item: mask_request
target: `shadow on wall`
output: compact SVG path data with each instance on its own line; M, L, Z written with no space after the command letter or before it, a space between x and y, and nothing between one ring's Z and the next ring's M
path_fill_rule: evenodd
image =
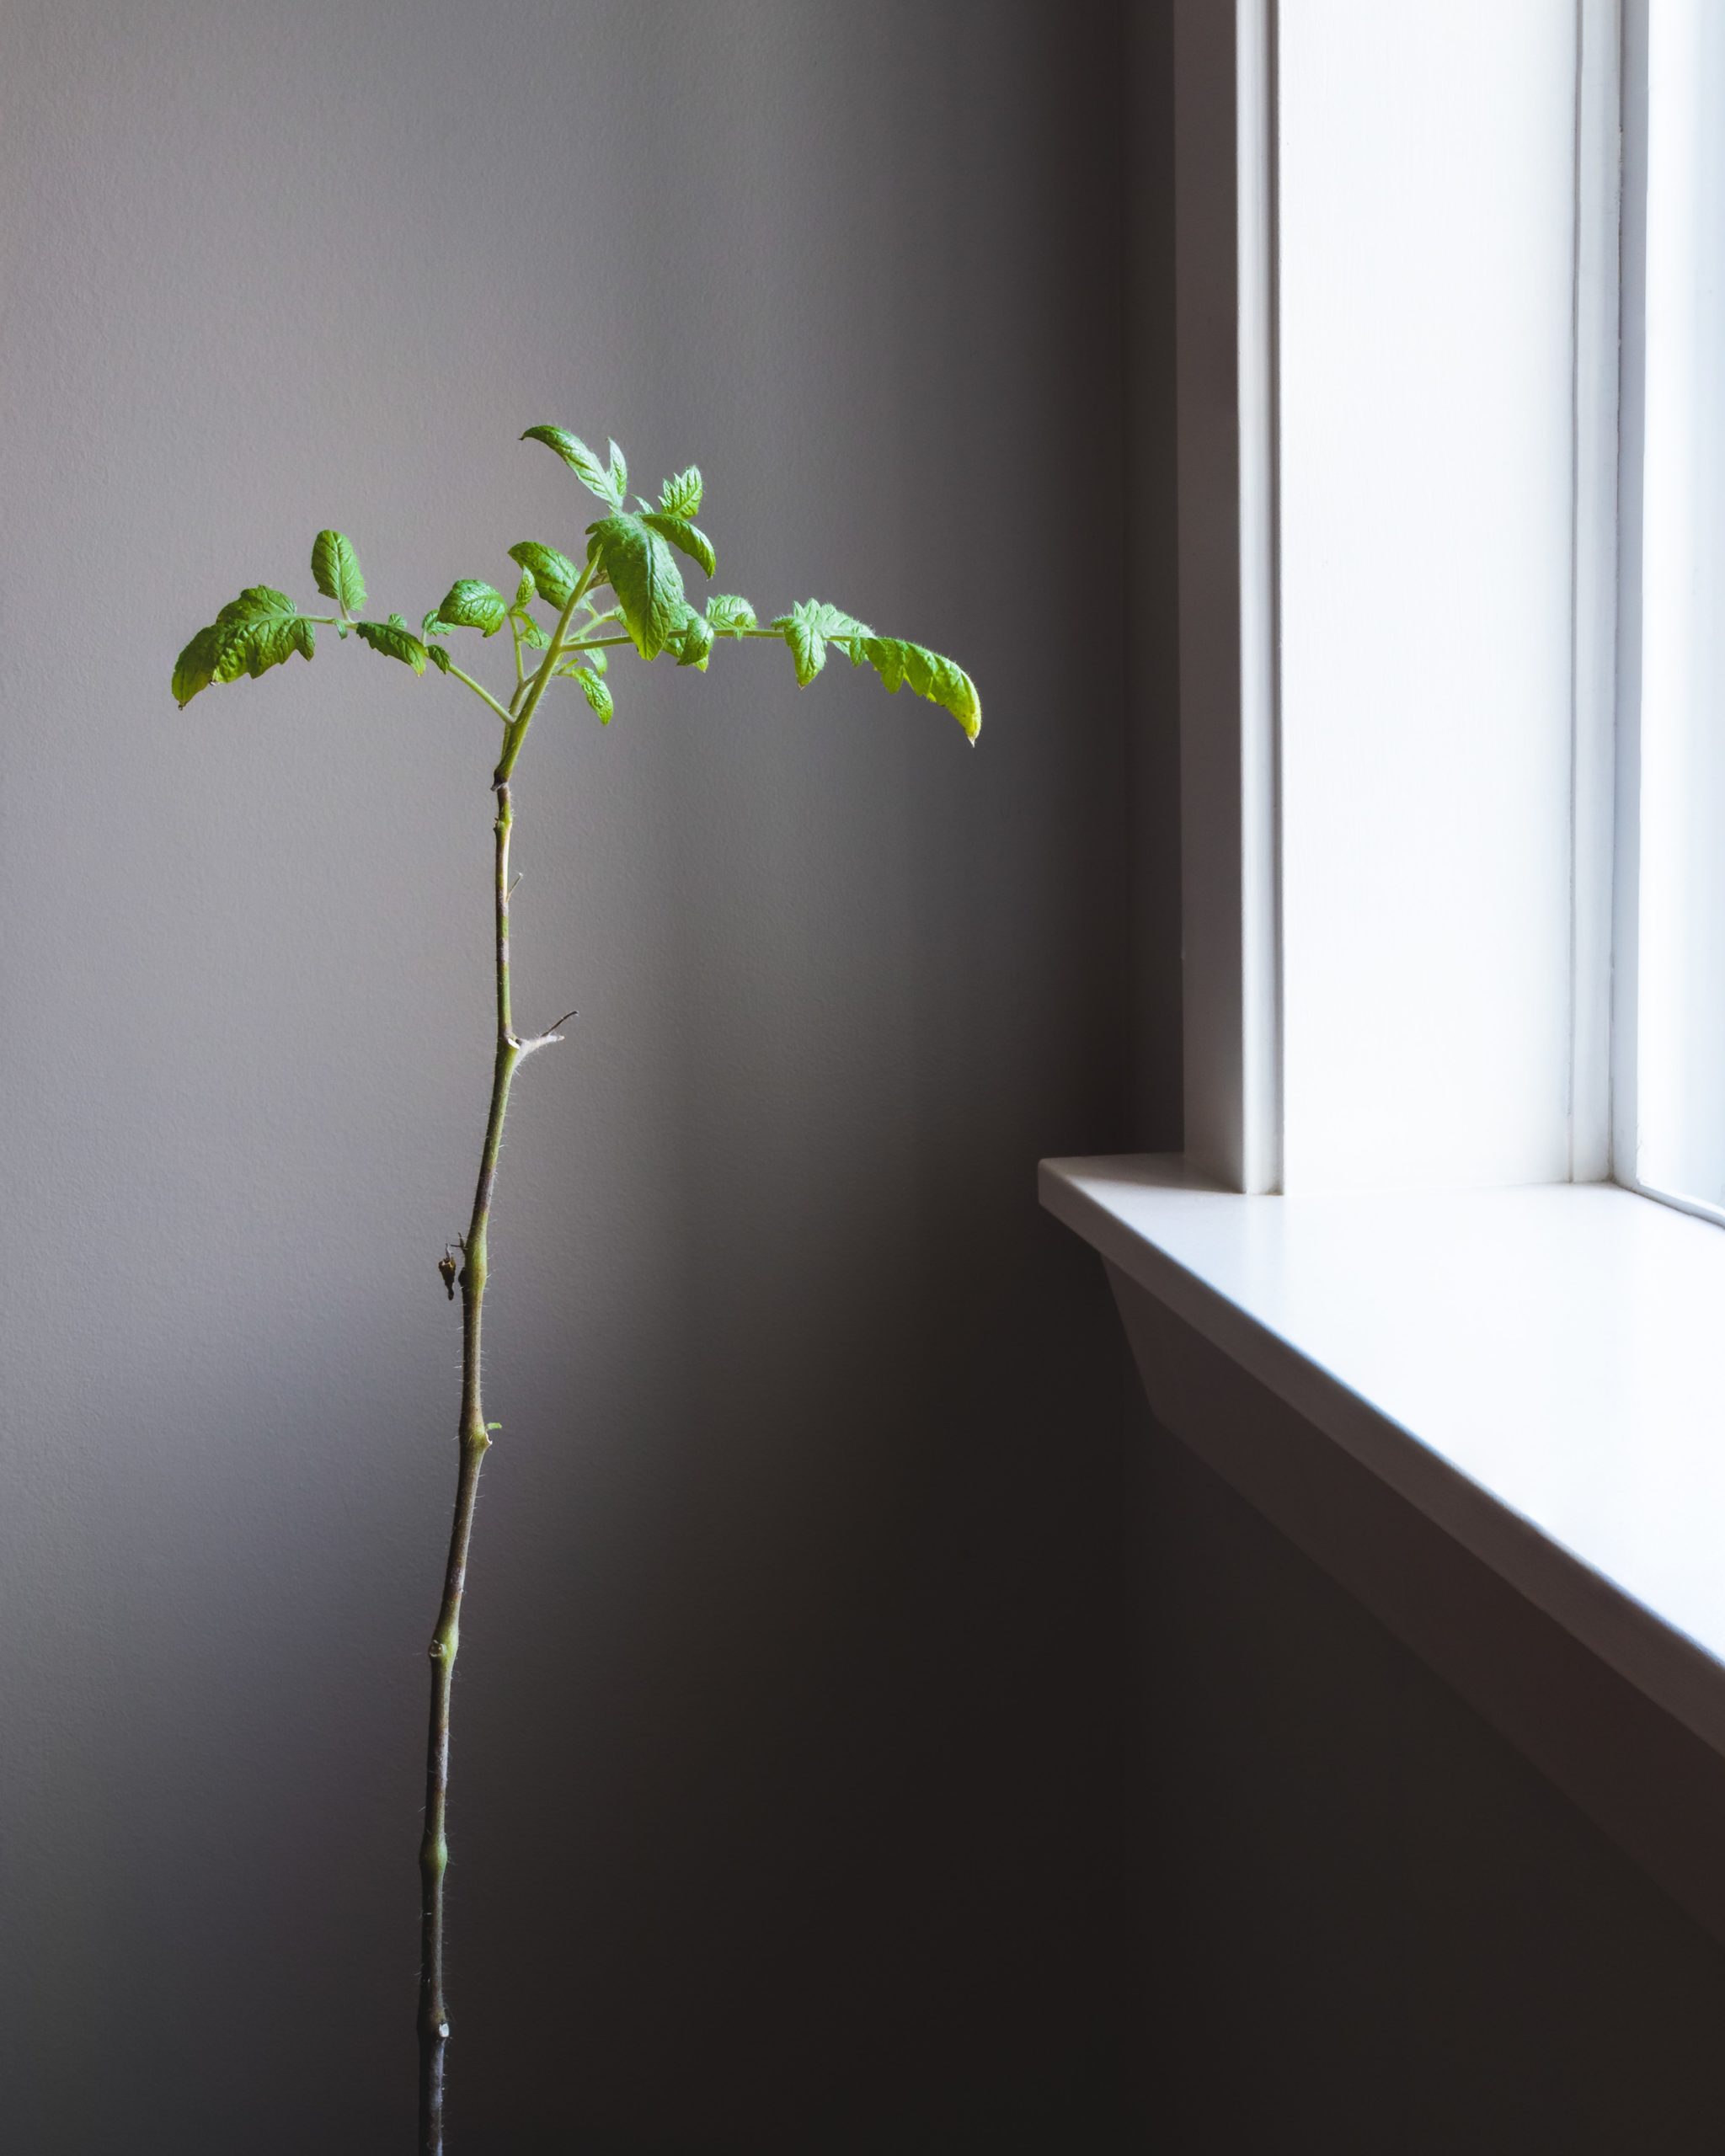
M14 2137L35 2156L98 2156L153 2133L179 2156L400 2144L410 2115L420 1689L453 1469L455 1338L433 1264L464 1211L486 1077L489 735L444 686L341 648L174 715L166 668L242 563L293 589L312 531L351 531L377 594L409 613L527 535L569 542L585 498L519 430L547 419L622 439L641 469L702 462L724 582L771 611L813 590L964 655L989 711L975 755L944 714L833 667L804 697L764 650L697 683L654 669L602 734L580 712L537 727L517 799L516 993L534 1012L581 1006L572 1043L529 1070L502 1170L490 1355L502 1438L482 1497L457 1700L451 1939L456 2146L764 2152L1136 2147L1132 1433L1123 1351L1094 1262L1036 1214L1033 1161L1128 1139L1124 427L1123 8L1014 0L662 0L368 4L15 0L0 37L5 498L32 541L8 585L0 917L16 1024L0 1033L13 1283L0 1620L30 1650L3 1667L0 2050ZM64 600L96 560L130 564L99 635L67 648ZM1081 552L1097 624L1061 622L1060 581Z

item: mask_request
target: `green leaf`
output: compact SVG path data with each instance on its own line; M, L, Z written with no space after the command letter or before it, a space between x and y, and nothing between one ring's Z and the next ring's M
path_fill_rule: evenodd
M440 643L427 643L425 648L427 659L444 675L449 675L452 663L446 650Z
M537 595L537 587L531 573L524 569L521 577L515 596L511 603L511 611L521 611L529 607Z
M312 622L297 616L244 625L230 631L222 649L217 667L217 679L231 682L243 672L254 680L276 664L284 664L296 650L308 661L315 654L315 631Z
M183 709L195 696L213 681L219 648L219 631L213 623L198 632L179 654L174 667L171 690L179 707Z
M523 641L533 648L542 649L548 648L550 635L532 616L520 610L511 610L511 618L520 630Z
M628 467L624 455L615 440L611 439L608 444L610 460L607 478L611 490L611 498L614 504L620 508L627 494Z
M692 613L678 639L678 663L680 666L693 666L704 673L707 670L714 640L714 632L702 615Z
M663 511L676 517L692 518L699 511L702 498L703 481L698 467L692 466L662 483L659 507Z
M344 535L329 529L318 532L313 546L310 567L319 593L336 601L344 613L354 614L366 603L366 592L354 548Z
M708 598L705 618L716 634L727 635L740 638L745 630L754 628L758 622L755 610L747 600L734 595L715 595Z
M361 621L354 624L358 637L372 648L411 666L416 675L423 675L429 654L427 645L412 633L403 618L393 613L387 623Z
M454 584L435 610L440 623L451 627L478 627L488 638L502 627L509 610L500 593L482 580L463 579Z
M619 601L626 626L639 656L650 661L681 626L688 605L674 558L664 538L634 514L619 512L588 527L593 552Z
M448 634L451 625L441 621L437 609L434 608L423 617L420 633L422 638L429 642L431 638Z
M788 616L777 616L770 626L782 633L793 655L799 685L808 686L825 664L826 641L832 637L864 638L871 633L865 625L827 602L812 600L795 605Z
M568 605L580 575L573 563L555 549L536 542L521 542L509 548L510 558L529 574L540 596L560 611Z
M255 679L273 666L282 664L297 650L309 660L315 649L315 633L312 624L299 615L292 600L270 586L248 587L219 611L214 628L214 680L229 683L244 674Z
M973 744L980 733L981 713L980 699L973 680L956 663L923 647L899 639L870 636L860 638L862 657L875 668L889 692L895 692L907 681L916 692L942 706L957 718Z
M788 622L785 628L785 638L793 654L798 686L808 686L824 667L825 661L825 642L818 631L807 621Z
M644 513L639 520L659 534L697 563L709 577L715 574L716 560L712 543L702 531L682 515L651 510Z
M295 605L286 595L272 588L260 585L243 589L238 598L224 606L217 614L216 627L227 627L238 623L264 621L296 614Z
M612 467L611 472L580 439L558 427L538 424L526 430L521 439L541 441L558 454L593 493L613 508L621 507L625 491L613 474L621 464L621 455L611 443Z
M776 618L769 626L782 632L797 624L805 623L825 638L865 638L873 634L869 627L828 602L811 600L794 606L789 615Z
M614 704L611 691L606 682L596 675L584 670L579 670L574 675L590 706L601 719L601 724L609 724L614 712Z

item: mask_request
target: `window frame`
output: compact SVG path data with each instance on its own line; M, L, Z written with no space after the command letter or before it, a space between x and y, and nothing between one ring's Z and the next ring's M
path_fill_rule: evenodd
M1643 589L1646 575L1648 491L1646 455L1649 139L1653 118L1649 66L1653 0L1622 0L1620 439L1616 526L1618 550L1616 760L1616 833L1613 914L1612 1179L1641 1196L1717 1225L1725 1225L1725 1204L1713 1204L1642 1176L1641 1064L1644 1044L1641 1005L1641 906L1647 814L1642 798Z
M1283 388L1282 9L1279 0L1175 0L1177 369L1179 402L1180 717L1184 1075L1188 1156L1231 1188L1252 1193L1322 1185L1288 1177L1301 1150L1290 1126L1288 955L1290 911L1287 814L1282 476L1289 422ZM1543 1150L1493 1162L1484 1143L1435 1161L1377 1160L1359 1181L1432 1183L1619 1180L1632 1189L1632 1071L1624 1070L1625 1002L1635 992L1624 918L1637 857L1624 808L1635 738L1618 669L1619 622L1634 555L1620 546L1620 496L1632 441L1621 428L1620 316L1633 273L1620 277L1621 161L1626 57L1643 0L1575 0L1570 338L1571 484L1566 529L1569 590L1567 798L1550 811L1562 818L1568 979L1550 988L1566 1000L1567 1067L1548 1073L1551 1112ZM1501 962L1481 923L1465 918L1465 833L1456 841L1455 937L1470 938L1482 968ZM1432 1103L1409 1102L1410 1127L1436 1112ZM1455 1052L1492 1054L1486 1038Z

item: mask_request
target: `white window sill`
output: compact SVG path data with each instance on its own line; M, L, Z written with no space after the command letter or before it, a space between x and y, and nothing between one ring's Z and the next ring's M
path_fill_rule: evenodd
M1041 1201L1108 1261L1153 1406L1172 1427L1470 1696L1722 1938L1725 1929L1725 1231L1611 1185L1244 1197L1222 1190L1176 1155L1044 1161ZM1232 1390L1190 1376L1158 1399L1161 1369L1194 1334L1257 1384ZM1290 1418L1252 1406L1267 1394L1295 1412ZM1412 1535L1404 1564L1390 1547Z

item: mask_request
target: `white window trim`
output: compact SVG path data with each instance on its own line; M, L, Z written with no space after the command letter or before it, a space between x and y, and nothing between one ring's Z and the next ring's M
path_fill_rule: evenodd
M1712 1554L1725 1505L1717 1438L1714 1310L1725 1303L1725 1239L1634 1183L1641 262L1646 0L1576 0L1569 653L1567 1069L1559 1171L1525 1189L1484 1188L1455 1173L1440 1187L1285 1194L1281 591L1277 253L1278 0L1176 0L1177 349L1180 387L1181 756L1187 1147L1184 1155L1043 1163L1042 1203L1103 1254L1156 1415L1448 1678L1720 1939L1725 1940L1725 1868L1714 1823L1725 1808L1725 1592ZM1507 1237L1524 1262L1497 1263Z
M1179 388L1180 728L1186 1151L1194 1161L1242 1193L1289 1187L1279 471L1284 451L1278 326L1278 0L1176 0L1177 347ZM1448 1155L1429 1168L1412 1161L1363 1170L1361 1179L1446 1182L1603 1179L1633 1152L1613 1142L1612 979L1616 771L1618 568L1618 139L1622 31L1618 0L1576 0L1571 486L1559 541L1569 547L1569 648L1551 662L1551 691L1568 701L1568 800L1561 805L1567 921L1567 1070L1551 1072L1550 1134L1533 1166L1525 1145L1503 1165ZM1491 923L1475 928L1475 969L1483 974L1498 956ZM1467 842L1464 835L1449 868L1461 881Z
M1231 1187L1248 1193L1276 1191L1281 1185L1281 1074L1278 731L1274 0L1242 0L1235 8L1188 0L1176 9L1176 339L1179 391L1180 718L1184 1085L1187 1154Z
M1491 1190L1243 1196L1172 1155L1044 1161L1041 1203L1103 1257L1156 1418L1413 1649L1722 1943L1725 1937L1725 1575L1717 1561L1725 1466L1717 1437L1716 1311L1725 1300L1725 1241L1712 1226L1606 1182Z
M1644 312L1648 12L1643 0L1624 0L1621 106L1623 119L1620 232L1621 335L1618 413L1619 451L1616 520L1614 888L1612 929L1611 1169L1614 1178L1637 1191L1637 1107L1638 892L1640 868L1640 746L1642 487L1644 382L1641 332Z
M1725 1209L1641 1177L1639 1059L1642 1028L1639 1006L1643 813L1641 796L1644 510L1647 488L1644 451L1649 19L1649 0L1623 0L1621 113L1622 140L1620 431L1616 538L1617 547L1616 707L1616 833L1612 938L1614 977L1612 1009L1613 1180L1653 1201L1725 1225Z
M1572 791L1572 1057L1569 1181L1584 1183L1611 1178L1618 1150L1614 1142L1614 944L1620 893L1616 860L1619 828L1633 834L1619 790L1620 506L1623 451L1621 416L1623 390L1621 249L1625 27L1618 0L1579 0L1577 99L1575 324L1575 512L1573 541L1573 718Z

